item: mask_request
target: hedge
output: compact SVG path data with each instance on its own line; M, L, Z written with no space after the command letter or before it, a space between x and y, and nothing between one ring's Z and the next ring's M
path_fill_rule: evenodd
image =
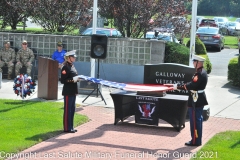
M231 84L235 86L240 87L240 67L239 60L240 56L238 57L233 58L229 61L228 68L228 79L231 83Z
M189 55L190 51L189 48L183 45L171 42L167 42L165 48L165 56L164 63L177 63L187 65L189 65ZM207 54L201 54L198 56L201 56L205 58L206 59L204 63L204 68L207 72L208 74L211 73L212 67L212 65L209 59Z

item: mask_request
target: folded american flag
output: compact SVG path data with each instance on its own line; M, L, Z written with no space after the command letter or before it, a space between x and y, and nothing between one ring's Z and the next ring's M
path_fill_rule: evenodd
M101 84L101 85L113 88L115 88L128 91L166 91L174 89L172 87L156 84L128 84L115 82L99 79L82 75L79 75L78 77L87 81L89 81L93 83Z

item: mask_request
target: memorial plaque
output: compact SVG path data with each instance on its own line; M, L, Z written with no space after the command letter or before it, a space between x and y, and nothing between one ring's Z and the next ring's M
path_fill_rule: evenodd
M181 83L179 84L185 83L191 81L192 77L193 76L195 72L195 68L185 65L173 63L163 63L161 64L148 64L144 65L144 84L170 84ZM175 90L171 91L167 91L167 94L187 95L188 95L188 91L187 90L183 90L177 91L179 90Z

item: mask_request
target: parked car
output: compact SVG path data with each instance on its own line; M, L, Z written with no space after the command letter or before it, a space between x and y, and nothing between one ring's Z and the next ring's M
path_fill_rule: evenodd
M211 27L218 27L217 22L216 24L215 20L211 19L202 19L201 22L200 22L198 27L208 26Z
M228 22L228 19L224 17L215 17L212 19L214 19L218 26L219 27L221 28L222 27Z
M178 39L177 38L172 30L173 29L158 29L160 30L150 31L146 33L146 38L149 39L153 39L162 40L170 42L179 43ZM156 35L157 33L157 37Z
M202 19L205 19L205 17L201 16L197 16L196 18L197 28L201 22Z
M240 53L240 28L239 28L235 30L238 37L237 36L238 40L238 45L239 55Z
M236 18L235 22L239 22L240 24L240 18Z
M220 52L224 47L224 41L225 41L224 37L221 32L219 28L215 27L199 27L197 31L196 30L196 34L204 44L207 47L211 47L218 48L216 49Z
M240 38L238 38L238 43L239 55L240 53Z
M240 30L240 23L236 22L228 22L225 24L226 25L222 27L222 32L227 34L228 35L236 35L239 33L235 30L238 29L236 30Z
M111 28L96 28L96 34L101 34L106 35L110 37L123 37L121 33L117 29ZM92 31L93 29L91 28L89 28L85 30L81 35L92 35Z

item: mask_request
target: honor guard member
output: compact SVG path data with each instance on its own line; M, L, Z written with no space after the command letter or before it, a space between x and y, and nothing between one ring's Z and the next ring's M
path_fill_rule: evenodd
M191 81L185 84L179 85L181 84L174 84L174 89L184 89L189 91L188 104L188 110L190 122L191 139L190 141L185 143L185 145L190 146L198 146L202 145L202 129L203 119L202 114L204 106L208 104L205 92L204 90L206 87L208 80L207 72L204 70L203 65L205 59L199 56L193 55L193 63L194 67L196 70L195 74L193 76Z
M65 54L65 61L61 70L61 82L63 85L62 95L64 96L64 107L63 122L64 132L73 133L77 132L78 131L74 129L73 124L74 119L75 107L76 96L78 93L77 82L80 81L80 80L77 75L77 71L74 66L73 62L75 62L76 58L76 50L72 50L74 51L70 51Z
M12 74L14 65L13 63L15 60L15 53L14 49L10 48L10 42L8 41L4 41L4 46L0 51L0 72L2 72L2 68L3 66L7 66L8 68L8 78L10 81Z
M23 40L22 44L22 48L17 52L16 59L17 62L15 68L15 74L18 75L19 75L20 70L24 65L27 69L27 73L30 77L32 68L32 63L34 59L34 54L32 50L27 47L27 41L25 40Z

